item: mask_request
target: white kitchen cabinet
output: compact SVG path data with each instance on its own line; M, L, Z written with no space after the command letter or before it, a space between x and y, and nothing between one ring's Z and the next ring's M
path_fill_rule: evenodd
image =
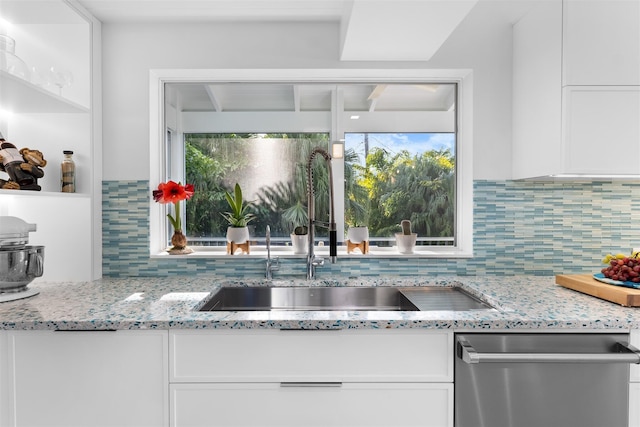
M0 0L0 17L11 25L2 25L0 30L15 39L15 53L31 68L32 77L27 80L0 70L0 131L5 139L19 148L39 149L48 163L44 168L44 177L37 180L43 191L0 190L0 215L12 215L38 225L38 230L30 235L30 244L45 245L44 274L38 281L86 281L100 278L102 261L101 202L102 183L101 128L100 23L73 0L53 0L38 3L36 13L32 2L12 0ZM64 150L73 150L76 164L76 194L64 194L60 192L60 166ZM50 67L71 71L72 83L60 89L52 84L42 84ZM82 259L73 261L69 254L81 254ZM0 178L8 179L8 175L2 172Z
M640 365L632 364L630 370L629 401L629 427L640 427ZM630 344L636 348L640 348L640 330L632 330L630 333Z
M7 341L7 332L3 331L0 331L0 427L9 426L9 420L8 391L7 387L10 377L8 364Z
M640 86L568 86L563 89L564 109L563 125L564 157L564 168L567 173L606 174L611 173L640 175Z
M636 382L631 382L629 386L629 427L640 427L640 383Z
M435 427L452 426L453 400L453 383L344 383L339 386L306 386L290 387L272 383L220 384L205 383L201 384L175 384L171 385L172 405L172 425L178 427L201 427L210 425L248 427L258 426L287 427L312 426L324 427L333 426L367 427L380 426L391 427L406 426Z
M224 426L292 426L296 425L349 426L453 426L453 333L418 330L249 330L170 331L170 391L171 425L175 427L206 425L212 418Z
M46 331L8 331L8 364L12 375L7 378L8 404L10 425L18 427L55 426L152 427L168 425L168 360L168 331L146 331L73 331L68 332Z
M635 0L610 2L594 1L583 2L555 0L533 4L531 10L513 26L513 178L518 179L569 175L593 176L604 175L611 176L640 175L640 104L638 83L640 55L638 40L622 43L624 55L617 55L618 46L613 48L601 43L594 47L589 40L602 37L610 41L616 38L626 40L627 34L639 32L640 16L628 17L619 11L620 2L633 9L638 7ZM581 72L586 65L585 61L601 64L610 71L600 68L591 79L592 72ZM629 63L634 64L636 80L627 78L615 71L621 68L629 69ZM616 12L593 16L595 9L613 7ZM603 18L608 20L606 24L593 26L593 21ZM587 28L591 31L589 37L581 37Z
M581 1L569 0L563 2L563 85L618 85L622 86L633 85L640 85L640 0L597 0Z

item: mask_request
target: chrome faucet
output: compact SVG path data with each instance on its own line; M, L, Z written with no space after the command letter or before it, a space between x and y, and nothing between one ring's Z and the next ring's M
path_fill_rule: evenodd
M266 279L273 279L273 271L279 270L279 257L271 258L270 247L271 240L270 227L268 224L266 227L266 247L267 251L266 270Z
M307 191L308 201L307 205L308 213L308 244L307 267L307 279L311 279L315 278L315 267L324 265L324 259L315 256L314 251L315 229L315 225L319 225L323 226L329 230L330 246L330 258L332 263L336 263L337 253L337 235L334 208L334 195L333 178L331 162L331 156L324 150L320 148L315 148L310 155L307 164ZM312 166L314 158L319 153L324 159L328 169L329 181L330 209L330 223L315 221L315 198L314 194Z

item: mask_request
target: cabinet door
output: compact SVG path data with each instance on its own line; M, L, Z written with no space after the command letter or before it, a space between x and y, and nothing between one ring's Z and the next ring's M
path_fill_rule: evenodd
M9 377L10 378L7 358L8 354L7 345L7 332L3 331L0 331L0 427L9 426L9 417L8 413L9 409L8 388Z
M629 427L640 427L640 365L632 364L630 370L629 399ZM640 330L632 330L630 333L630 344L636 348L640 348Z
M632 364L630 368L630 382L640 382L640 365L636 364ZM640 330L631 330L630 335L630 344L636 348L640 348Z
M564 85L640 85L640 0L615 0L580 1L566 0L563 3L563 29Z
M365 427L382 426L391 427L416 426L424 427L435 426L442 427L453 426L453 384L413 384L409 383L393 384L358 383L335 386L306 386L292 387L269 383L239 384L171 384L171 427L198 427L216 425L228 427L235 426L287 427L312 426L325 427L336 426Z
M563 88L564 108L564 149L566 173L607 174L640 174L640 100L640 87L617 87L577 86Z
M640 383L636 382L632 382L629 386L629 427L640 427Z
M35 427L40 426L110 426L126 427L159 426L168 425L167 356L168 340L166 331L70 332L36 331L9 332L9 364L13 371L13 377L9 378L11 406L14 410L11 425Z
M453 334L449 332L436 332L417 329L375 330L360 329L348 330L257 330L248 329L207 331L193 330L178 330L170 332L171 382L267 382L300 381L385 382L453 382Z

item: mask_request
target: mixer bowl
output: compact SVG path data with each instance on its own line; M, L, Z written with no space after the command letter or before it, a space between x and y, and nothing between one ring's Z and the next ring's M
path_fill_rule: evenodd
M26 287L34 278L42 276L43 272L44 252L44 246L25 246L20 248L4 250L0 250L0 293L9 292L19 292L25 289Z

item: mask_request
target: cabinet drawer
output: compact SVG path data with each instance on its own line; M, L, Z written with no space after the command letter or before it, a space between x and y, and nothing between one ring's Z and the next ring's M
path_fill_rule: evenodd
M170 331L170 377L172 382L272 382L295 381L384 382L453 382L453 334L449 332L437 332L421 330L307 330L303 331L257 330L247 330L191 331Z
M326 427L333 426L377 426L400 427L404 426L439 427L453 426L453 384L344 384L339 387L282 387L277 384L246 383L242 384L175 384L170 386L171 400L171 426L176 427L217 425L224 426L275 426L279 427L318 426Z

